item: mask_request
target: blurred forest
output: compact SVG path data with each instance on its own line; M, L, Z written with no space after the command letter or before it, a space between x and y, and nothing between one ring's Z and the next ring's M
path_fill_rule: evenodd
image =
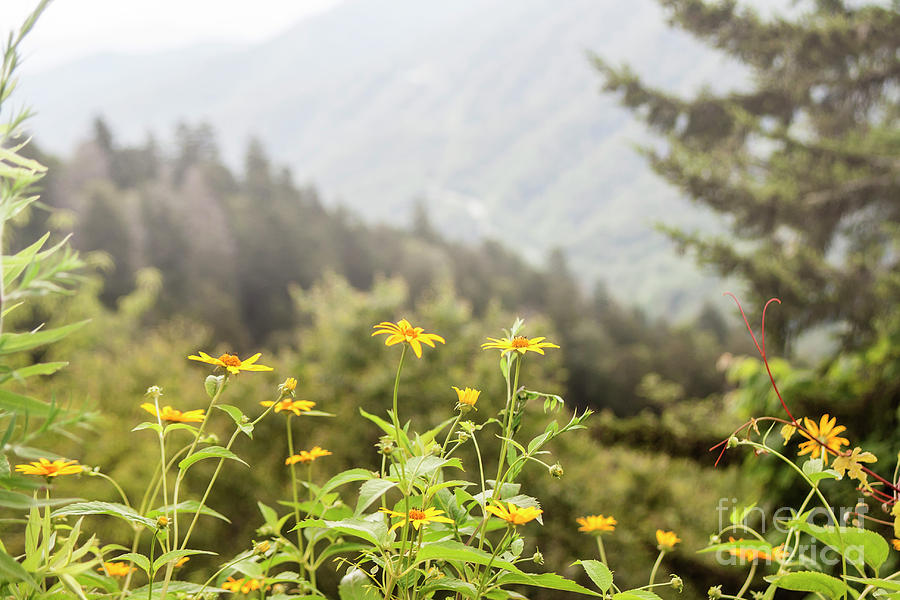
M537 470L525 471L547 514L539 543L549 568L575 578L572 558L594 556L593 539L576 533L575 517L595 513L614 514L621 524L606 543L624 585L641 585L628 572L643 573L656 555L654 528L675 529L685 542L665 563L685 579L687 597L698 597L712 584L741 581L743 572L721 570L709 556L695 554L715 526L718 498L759 498L765 488L768 509L793 496L792 480L764 458L729 453L717 470L708 449L749 417L781 411L751 342L729 299L712 298L692 323L653 318L618 300L603 283L589 291L558 250L537 267L521 258L527 238L466 244L450 241L431 222L424 205L383 225L365 224L346 209L324 207L313 187L298 185L255 140L247 145L242 171L228 168L219 156L215 131L208 125L179 124L172 148L150 138L140 146L122 145L100 117L91 136L69 157L47 156L31 145L33 156L49 166L40 209L31 211L9 243L73 231L72 242L96 268L74 298L47 301L18 317L20 327L90 317L91 325L34 359L70 360L71 366L29 392L96 412L94 428L62 449L134 486L145 474L139 451L153 441L128 432L141 418L138 407L148 386L162 385L166 401L185 409L201 407L203 371L184 358L197 350L263 354L278 375L239 378L235 391L246 411L268 397L281 377L299 377L298 393L338 418L308 420L302 444L318 444L335 452L315 468L328 472L376 462L377 433L358 416L358 407L374 413L389 407L393 356L369 336L373 323L405 317L445 337L449 343L404 371L404 395L417 426L438 423L453 407L452 385L481 388L485 414L500 408L503 397L494 354L478 352L478 344L522 315L528 335L545 335L562 349L528 365L530 386L562 394L568 406L598 409L588 436L573 436L554 448L566 472L561 481ZM666 142L647 151L654 169L683 192L721 213L734 232L711 240L699 232L670 232L681 247L721 273L737 277L751 291L746 304L752 320L768 297L780 295L784 304L772 307L770 354L775 374L796 414L815 416L828 411L846 425L854 443L888 456L896 451L900 418L900 317L896 309L900 250L897 10L822 0L797 21L766 21L730 3L669 1L673 23L753 67L759 88L740 93L682 98L648 87L631 70L596 61L606 84ZM232 524L209 522L198 544L225 538L243 546L260 523L252 497L271 503L284 495L286 480L278 422L237 450L258 467L248 472L236 467L215 492L210 506L232 517ZM795 354L796 339L821 327L838 334L820 362ZM73 496L103 490L97 481L65 483ZM199 558L187 568L203 569Z

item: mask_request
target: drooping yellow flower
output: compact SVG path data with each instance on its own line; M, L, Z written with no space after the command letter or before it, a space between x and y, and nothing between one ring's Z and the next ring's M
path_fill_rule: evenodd
M206 363L225 368L230 373L236 375L241 371L259 372L262 371L273 371L272 367L255 364L261 355L261 353L257 353L250 357L244 360L239 359L238 355L226 353L215 359L202 351L195 355L189 355L188 359Z
M103 562L102 566L97 568L98 571L103 572L110 576L117 577L122 577L126 576L136 569L125 562Z
M259 580L252 578L242 578L235 580L231 575L222 584L221 588L235 592L241 591L244 594L248 594L253 591L257 590L261 587L261 583Z
M204 419L205 411L201 409L192 410L184 412L175 409L170 406L164 406L157 414L156 406L151 403L144 403L139 406L163 421L174 422L202 422Z
M520 507L509 502L505 508L500 501L495 505L485 507L487 511L504 520L513 525L523 525L533 520L542 514L543 510L536 507Z
M863 463L872 463L877 462L877 457L873 454L869 452L863 452L860 447L856 447L849 456L842 455L835 458L832 465L842 478L846 474L852 479L858 480L864 488L869 489L868 478L867 474L863 469Z
M450 386L456 391L458 398L458 403L465 406L474 407L480 395L481 391L467 387L462 390L454 386Z
M827 413L822 416L818 425L813 420L804 417L804 426L806 430L799 433L808 440L799 444L799 455L810 454L813 459L817 458L821 455L825 463L829 463L829 457L826 448L839 455L842 445L849 445L849 440L838 435L845 431L847 427L836 425L836 418L830 418Z
M511 352L517 352L522 356L528 351L544 354L544 348L559 348L559 346L553 343L544 341L546 337L538 337L530 339L523 336L516 336L512 338L492 338L488 337L488 342L482 344L482 349L499 349L504 355Z
M424 510L416 509L410 509L408 514L383 508L379 509L394 518L401 518L402 520L391 527L391 531L401 526L407 521L412 524L417 531L421 525L431 522L454 523L451 519L441 516L444 511L431 507Z
M304 400L293 400L289 398L285 398L276 402L272 401L264 401L260 402L261 405L267 407L275 405L274 412L278 413L283 411L290 412L297 416L300 416L302 412L310 411L316 404L315 402Z
M372 337L383 334L388 335L385 341L385 346L390 346L404 342L408 343L418 358L421 358L422 352L421 344L425 344L433 348L435 347L435 342L445 343L445 339L436 334L425 333L423 328L419 327L413 327L406 319L402 319L396 323L383 322L372 327L376 330L372 335Z
M660 529L656 529L656 539L661 550L672 550L677 543L681 542L681 539L677 537L674 531L664 531Z
M175 568L179 568L185 564L190 560L190 556L185 556L176 561L174 565Z
M578 531L589 533L597 533L609 531L614 531L617 521L613 516L608 517L601 515L590 515L583 517L576 518L576 522L581 526Z
M22 464L16 465L15 470L27 475L38 475L48 477L55 477L61 475L68 475L82 473L83 467L75 460L68 461L61 459L50 461L45 458L41 458L36 462L32 462L28 464Z
M304 464L312 462L321 457L332 455L333 453L318 446L315 446L309 451L304 450L299 453L289 457L285 461L285 465L291 465L299 462Z
M783 544L772 549L771 553L761 549L747 548L732 548L728 550L729 554L749 562L754 562L761 559L768 561L774 560L781 562L786 555ZM735 540L733 537L729 537L729 542L742 541L742 539Z
M891 540L891 544L895 551L900 551L900 539L895 538Z

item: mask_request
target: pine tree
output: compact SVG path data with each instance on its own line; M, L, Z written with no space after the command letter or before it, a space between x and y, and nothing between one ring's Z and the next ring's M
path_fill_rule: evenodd
M619 94L623 103L666 141L643 149L655 171L693 199L725 216L732 235L717 237L664 228L681 248L722 274L736 276L746 281L755 306L776 295L784 302L768 322L772 338L784 346L800 331L822 324L843 324L848 347L870 340L877 318L891 310L900 287L896 272L900 270L900 110L897 103L900 68L900 4L847 2L828 0L801 3L802 14L795 17L762 18L753 9L730 0L658 0L669 13L671 23L746 65L752 74L750 88L721 94L704 90L687 99L647 85L627 67L615 68L597 56L595 62L605 79L606 89Z

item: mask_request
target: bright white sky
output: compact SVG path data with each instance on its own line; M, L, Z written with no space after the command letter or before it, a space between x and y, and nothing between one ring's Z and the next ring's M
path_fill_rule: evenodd
M251 42L267 39L285 30L303 17L325 10L337 4L341 0L57 0L49 6L24 44L25 69L35 71L70 61L79 57L105 51L140 53L169 49L205 42ZM0 32L5 40L8 31L17 28L37 4L37 0L0 0Z

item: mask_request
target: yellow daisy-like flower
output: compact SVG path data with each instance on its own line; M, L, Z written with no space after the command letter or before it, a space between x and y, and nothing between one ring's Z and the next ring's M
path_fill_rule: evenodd
M613 516L607 517L601 515L591 515L577 518L576 521L580 526L577 531L588 533L597 533L609 531L614 531L617 521Z
M521 356L530 351L544 355L544 348L559 348L559 346L553 343L544 341L546 337L538 337L530 339L523 336L516 336L512 338L492 338L488 337L488 342L482 344L482 349L499 349L504 355L511 352L518 352Z
M262 353L258 353L242 361L237 355L226 353L215 359L202 351L195 355L189 355L188 359L206 363L225 368L230 373L236 375L241 371L259 372L262 371L273 371L272 367L255 364Z
M656 529L656 539L661 550L672 550L676 544L682 541L680 538L678 538L674 531L664 531L660 529Z
M481 391L476 389L466 388L462 390L454 386L450 386L456 391L458 398L459 405L465 405L470 407L474 407L480 395Z
M261 405L267 407L275 405L274 411L276 413L284 411L291 412L297 416L300 416L302 412L310 411L316 404L315 402L303 400L294 400L287 398L276 402L272 401L264 401L260 402Z
M38 475L48 477L55 477L61 475L68 475L82 473L83 467L75 460L68 461L61 459L51 461L45 458L41 458L36 462L32 462L28 464L22 464L16 465L15 470L27 475Z
M332 455L333 453L318 446L315 446L309 451L304 450L299 453L289 457L285 461L285 465L292 465L299 462L304 464L312 462L321 457Z
M139 406L163 421L174 422L202 422L204 419L205 411L201 409L192 410L184 412L175 409L170 406L164 406L158 413L155 405L151 403L144 403Z
M485 507L487 511L504 520L513 525L523 525L533 520L542 514L543 510L536 507L527 507L523 508L511 503L507 503L508 508L503 506L499 501L496 505Z
M827 449L837 454L841 454L841 446L849 445L849 440L838 435L845 431L847 427L836 425L836 418L831 417L826 413L821 418L819 424L808 418L804 418L804 426L806 430L799 433L808 440L799 444L799 455L810 454L813 459L817 458L821 455L827 465L829 459Z
M240 591L244 594L248 594L253 591L257 590L261 587L261 583L259 580L251 578L241 578L236 580L230 576L222 584L221 588L231 591L236 592Z
M895 538L891 540L891 544L894 550L899 551L900 551L900 539Z
M444 511L431 507L424 510L416 509L410 509L408 514L383 508L379 509L393 517L404 519L390 527L391 531L401 526L407 521L412 524L417 531L421 525L431 522L454 523L451 519L441 516Z
M413 327L406 319L402 319L396 323L383 322L372 327L376 330L371 336L383 335L389 335L385 341L385 346L390 346L407 341L417 357L421 359L422 351L421 344L425 344L433 348L435 347L435 342L445 343L445 339L436 334L425 333L423 328L419 327Z
M103 572L110 576L117 577L122 577L126 576L136 569L125 562L104 562L102 566L97 568L98 571Z

